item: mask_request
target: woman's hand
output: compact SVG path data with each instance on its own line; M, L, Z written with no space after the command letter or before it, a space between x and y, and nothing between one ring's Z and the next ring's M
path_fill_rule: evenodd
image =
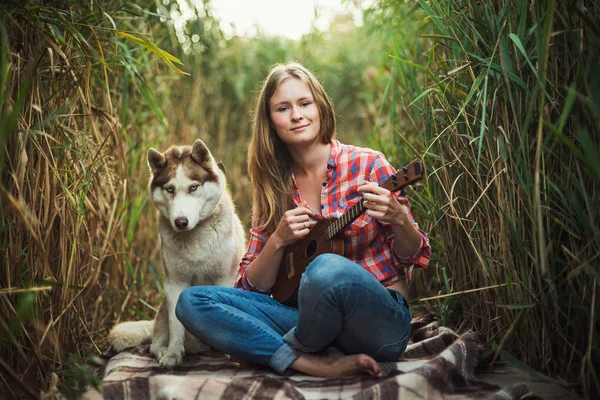
M368 182L366 184L361 186L357 189L359 193L363 193L363 206L367 209L366 214L369 216L385 222L388 222L395 225L404 225L408 220L405 206L399 203L390 191L380 186L376 183Z
M304 237L309 233L312 226L310 218L315 216L306 201L299 206L291 210L288 210L282 217L275 231L272 235L271 238L276 240L277 246L279 248L284 247L293 243Z
M366 214L379 220L391 223L395 239L393 247L396 254L401 257L410 257L414 256L422 242L421 234L411 222L408 210L406 206L397 201L390 191L375 184L370 182L356 189L363 194L363 206L367 209Z

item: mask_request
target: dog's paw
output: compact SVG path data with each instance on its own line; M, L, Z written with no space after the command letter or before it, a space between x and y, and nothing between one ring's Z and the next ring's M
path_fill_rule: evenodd
M183 360L183 356L184 352L182 348L180 351L168 352L166 354L159 358L159 363L161 367L172 367L181 364Z
M108 340L111 346L116 352L120 352L128 348L135 347L144 343L151 339L152 335L151 333L154 325L154 321L130 321L121 323L113 327L108 336Z
M124 337L122 338L113 338L109 339L111 342L111 346L116 352L120 352L126 349L134 347L140 344L140 341L134 338Z
M152 343L151 347L150 348L150 353L155 356L157 360L160 360L164 355L167 351L167 346L163 344L159 343Z

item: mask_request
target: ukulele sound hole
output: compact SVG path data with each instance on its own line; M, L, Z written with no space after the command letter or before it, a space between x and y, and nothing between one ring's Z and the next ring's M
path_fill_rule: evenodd
M305 257L306 259L310 259L313 257L317 250L317 241L315 240L313 240L309 242L305 249Z

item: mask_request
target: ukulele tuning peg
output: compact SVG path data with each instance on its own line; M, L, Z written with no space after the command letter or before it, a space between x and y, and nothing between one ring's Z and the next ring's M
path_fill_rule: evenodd
M408 173L408 168L404 167L403 166L402 170L405 174Z
M417 190L417 186L416 185L412 185L412 189L416 191Z

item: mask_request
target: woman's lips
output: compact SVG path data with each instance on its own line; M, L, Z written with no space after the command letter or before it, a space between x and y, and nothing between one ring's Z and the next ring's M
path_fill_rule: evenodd
M310 125L308 124L300 126L290 129L292 130L290 131L295 131L302 130L302 129L307 127Z

